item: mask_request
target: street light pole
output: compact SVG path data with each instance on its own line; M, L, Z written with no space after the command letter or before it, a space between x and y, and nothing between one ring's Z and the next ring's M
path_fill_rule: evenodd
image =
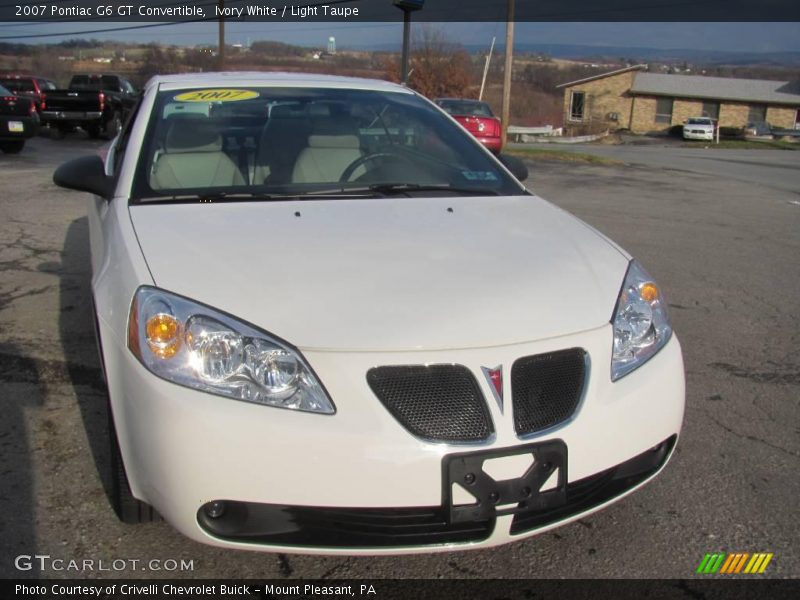
M409 69L409 55L411 20L411 11L404 9L403 41L401 64L401 81L404 86L408 83Z
M218 21L218 66L219 70L224 70L225 66L225 38L224 13L224 0L218 0L218 3L220 11L220 15Z
M510 114L510 99L512 78L513 58L514 18L515 0L508 0L507 23L505 58L502 109L501 145L505 146L507 139L507 129L509 124Z
M403 43L401 62L401 81L404 85L407 84L409 75L410 32L411 20L411 12L422 9L424 4L424 0L394 0L393 4L404 12Z

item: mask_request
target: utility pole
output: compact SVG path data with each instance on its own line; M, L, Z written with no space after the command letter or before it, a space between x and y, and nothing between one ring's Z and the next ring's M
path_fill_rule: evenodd
M483 93L492 55L494 46L495 45L496 37L493 37L491 44L489 53L487 56L483 73L482 79L479 96L479 100L482 100Z
M510 100L512 76L513 50L514 22L514 18L515 0L508 0L506 41L505 52L504 80L503 89L501 143L504 147L507 141L507 129L509 124L510 114Z
M218 0L218 3L220 11L220 15L218 21L218 67L220 71L225 70L225 29L223 13L224 15L224 0Z

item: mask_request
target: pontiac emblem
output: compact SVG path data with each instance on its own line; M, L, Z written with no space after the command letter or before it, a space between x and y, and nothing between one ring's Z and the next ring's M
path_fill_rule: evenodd
M490 386L492 392L502 414L504 409L503 392L503 386L502 365L499 365L494 368L481 367L482 371Z

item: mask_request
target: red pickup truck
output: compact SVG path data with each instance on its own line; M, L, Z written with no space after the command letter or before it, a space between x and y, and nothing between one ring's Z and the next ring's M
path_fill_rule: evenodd
M20 74L4 74L0 76L0 84L15 95L22 97L27 97L33 100L37 110L41 115L41 111L45 108L44 97L47 91L54 90L58 87L53 81L42 77L32 75Z
M460 123L488 149L498 155L502 149L501 134L501 120L493 114L488 104L484 102L471 99L440 98L433 101Z

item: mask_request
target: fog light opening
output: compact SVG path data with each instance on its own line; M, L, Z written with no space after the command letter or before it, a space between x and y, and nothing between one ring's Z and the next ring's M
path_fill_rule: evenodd
M207 516L212 519L216 519L221 517L224 515L226 508L224 501L213 501L208 503L204 506L204 510Z

